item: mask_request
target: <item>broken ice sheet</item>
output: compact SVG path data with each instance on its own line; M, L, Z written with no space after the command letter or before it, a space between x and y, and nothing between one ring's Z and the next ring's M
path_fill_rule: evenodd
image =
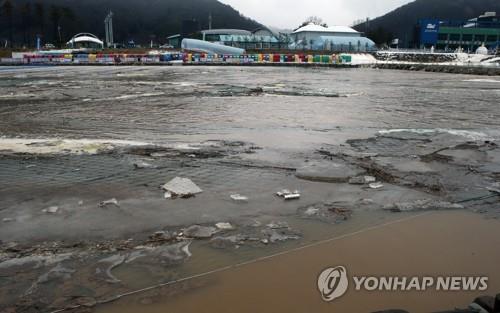
M182 197L187 196L198 194L203 192L203 190L197 186L194 182L187 178L176 177L161 187L166 191L169 192L173 195Z
M379 189L384 187L384 185L383 184L379 182L374 182L376 183L370 183L369 186L370 188L375 189Z
M288 200L299 199L301 196L299 191L297 190L296 190L292 192L291 191L287 189L283 189L283 190L277 192L276 195L283 198L283 199Z
M245 196L238 194L234 194L230 196L232 200L233 199L235 201L242 202L247 201L250 199L246 196Z

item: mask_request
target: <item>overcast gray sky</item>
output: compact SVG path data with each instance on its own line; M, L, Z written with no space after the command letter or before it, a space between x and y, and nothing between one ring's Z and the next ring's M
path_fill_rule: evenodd
M320 17L329 25L351 25L354 20L363 19L367 17L375 18L413 0L221 0L222 2L230 5L243 14L260 22L268 26L272 26L282 28L294 28L300 25L308 16L315 15Z

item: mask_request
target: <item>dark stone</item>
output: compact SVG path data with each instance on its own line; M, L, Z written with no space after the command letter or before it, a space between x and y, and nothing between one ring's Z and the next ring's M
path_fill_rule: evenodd
M497 294L495 298L494 308L494 312L496 313L500 313L500 294Z
M475 303L479 305L487 311L491 313L494 312L495 298L491 296L480 296L474 300L474 304Z

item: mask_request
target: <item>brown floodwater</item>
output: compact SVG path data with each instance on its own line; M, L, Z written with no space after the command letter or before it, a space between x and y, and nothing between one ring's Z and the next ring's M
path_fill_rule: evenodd
M140 312L149 313L172 312L371 312L382 309L399 308L414 312L428 312L465 307L478 295L493 294L500 292L500 275L497 270L500 259L500 226L497 219L488 220L479 215L465 212L434 212L411 217L360 231L309 247L187 281L164 289L133 296L99 308L97 312L115 313ZM485 276L489 278L487 292L443 291L408 292L368 291L355 291L352 283L344 296L329 303L322 300L316 286L318 274L325 268L344 265L350 275L385 276Z

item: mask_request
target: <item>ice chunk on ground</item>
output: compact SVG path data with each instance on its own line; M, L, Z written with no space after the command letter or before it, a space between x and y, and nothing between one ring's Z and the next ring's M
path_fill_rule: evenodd
M220 222L215 225L219 230L233 230L234 228L234 226L229 223L224 222Z
M235 201L240 201L238 202L242 201L240 202L248 201L249 198L245 196L238 194L234 194L229 197Z
M169 192L174 195L179 196L186 196L198 194L203 192L203 190L197 186L194 182L187 178L176 177L161 187L165 190Z

